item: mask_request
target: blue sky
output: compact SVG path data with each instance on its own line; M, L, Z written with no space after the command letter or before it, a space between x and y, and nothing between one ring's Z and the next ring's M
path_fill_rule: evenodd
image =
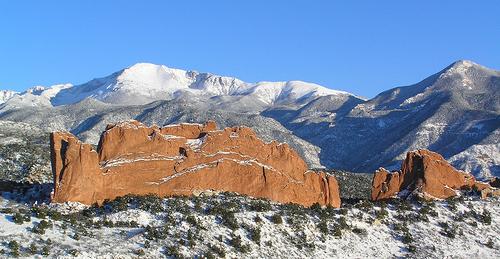
M369 97L389 88L414 83L459 59L469 59L492 68L500 69L500 1L382 1L256 1L49 1L14 1L0 0L0 89L23 90L34 85L47 85L69 82L76 84L107 75L138 62L150 62L174 67L237 77L246 81L303 80Z

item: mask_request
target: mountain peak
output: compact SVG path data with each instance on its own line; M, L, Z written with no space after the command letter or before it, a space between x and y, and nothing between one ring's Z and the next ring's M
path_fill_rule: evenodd
M458 60L454 62L449 66L454 67L467 67L476 66L480 66L480 65L470 60Z
M470 60L459 60L454 62L447 67L443 70L444 73L449 74L458 73L463 74L469 70L470 69L488 71L496 71L494 70L486 67L474 62Z

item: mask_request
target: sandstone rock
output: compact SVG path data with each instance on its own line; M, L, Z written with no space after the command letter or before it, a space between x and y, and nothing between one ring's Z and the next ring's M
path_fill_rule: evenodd
M82 143L70 133L56 132L51 134L51 149L54 184L53 202L61 202L72 201L86 204L101 203L106 199L111 199L128 194L144 195L151 193L162 196L199 194L210 190L235 192L255 197L261 197L284 203L291 202L308 206L315 203L340 207L339 187L335 178L322 172L318 173L307 170L307 165L299 155L286 144L281 144L274 141L266 143L259 139L251 129L246 127L236 127L217 130L214 121L203 124L187 124L173 125L160 128L156 126L148 127L136 121L129 121L108 126L102 135L96 152L89 144Z
M372 191L371 196L372 200L377 200L386 199L397 195L404 191L412 193L417 193L427 199L438 198L443 199L457 195L456 190L464 188L472 188L476 182L473 176L464 172L454 169L440 154L426 150L408 151L406 158L403 162L400 171L391 173L382 168L375 173L372 184Z

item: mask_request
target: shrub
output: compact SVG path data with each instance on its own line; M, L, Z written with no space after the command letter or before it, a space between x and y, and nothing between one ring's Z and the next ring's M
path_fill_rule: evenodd
M327 222L325 220L321 220L317 225L317 227L322 234L327 235L329 234L329 231Z
M345 217L341 216L340 218L339 216L338 223L340 228L343 229L350 229L350 226L349 226Z
M455 197L451 197L446 200L447 202L448 208L452 211L456 211L457 209L457 199Z
M182 254L181 255L177 246L168 246L166 247L165 248L165 254L168 256L175 258L184 258L184 256Z
M13 240L8 243L8 247L12 250L19 250L20 246L18 242L14 240Z
M484 209L482 214L481 217L482 222L487 225L491 225L492 220L491 215L491 213L486 209Z
M45 256L46 256L50 255L50 246L46 245L42 248L42 250L41 254Z
M47 217L48 213L48 209L45 207L38 206L34 206L31 208L31 212L35 215L34 216L41 219L45 219Z
M333 227L332 232L333 235L337 237L341 237L342 235L342 230L340 226L340 225L335 224Z
M400 200L400 202L399 202L397 210L401 212L402 211L407 211L412 209L412 204L407 200Z
M167 237L168 231L167 226L162 227L158 228L153 227L149 225L147 226L146 227L143 236L148 240L153 240L164 239Z
M37 248L35 244L36 243L31 243L29 247L28 248L28 252L32 255L36 254L38 249Z
M224 248L216 245L210 245L210 247L211 251L212 251L220 257L223 258L226 256L226 252Z
M18 212L14 214L13 217L13 221L17 224L23 224L25 220L24 221L24 216L20 213Z
M402 242L405 244L408 244L413 242L414 240L410 232L406 231L403 234L402 238Z
M275 224L282 224L283 222L283 220L280 214L276 213L275 214L271 216L271 222L273 222Z
M75 256L75 257L79 255L79 251L76 249L70 249L68 252L70 255Z
M233 235L232 239L229 242L229 244L235 248L238 251L242 253L246 253L250 252L250 247L251 246L242 244L242 241L240 236L238 235Z
M416 246L411 244L409 245L408 246L408 251L411 253L415 253L416 251Z
M254 222L257 223L261 223L262 222L262 218L258 215L257 214L254 218Z
M48 210L47 215L53 220L58 221L62 220L62 214L59 212L55 210Z
M271 203L270 205L269 201L261 200L255 200L250 202L249 207L250 210L260 212L265 212L271 210L272 208Z
M0 208L0 213L7 214L12 214L13 212L12 208L2 208L1 210Z
M485 245L487 245L485 246L491 249L495 248L494 247L494 243L492 239L490 237L488 241Z
M367 231L366 229L358 228L357 227L352 229L353 233L355 233L361 236L367 236Z
M257 244L260 245L261 237L261 229L258 227L254 228L252 228L249 230L250 234L250 239Z
M389 214L387 210L386 209L382 207L381 209L375 212L376 218L377 219L382 220L386 218Z
M408 232L409 230L406 224L402 223L394 223L393 225L393 229L396 231Z
M192 248L196 245L195 236L192 230L190 228L187 233L187 242L188 246Z
M190 215L186 218L186 222L187 222L192 225L195 226L199 226L199 224L195 216L191 215Z
M303 206L296 204L290 203L286 203L288 204L280 205L281 210L286 212L288 215L305 216L305 210Z
M154 194L149 194L149 195L137 197L138 204L138 208L152 213L159 213L163 211L164 211L164 209L161 198Z
M221 218L222 224L231 229L231 230L235 230L239 228L239 225L237 220L232 212L227 212L223 214L222 213Z
M439 224L441 228L442 226L442 231L439 232L444 236L451 238L455 238L457 233L457 231L456 227L452 226L445 222L440 222Z
M145 251L142 249L137 249L136 251L135 249L135 254L139 256L144 256L145 255Z
M368 212L372 210L374 205L370 200L364 200L359 203L356 204L355 207L365 212Z
M315 203L310 206L310 210L316 213L320 214L322 212L322 208L320 204L316 202L317 203Z

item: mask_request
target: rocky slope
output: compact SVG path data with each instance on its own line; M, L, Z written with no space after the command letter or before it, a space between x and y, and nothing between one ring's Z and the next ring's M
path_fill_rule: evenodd
M340 206L339 188L335 177L324 173L309 171L306 164L295 151L285 144L274 141L266 143L259 139L251 129L246 127L236 127L217 130L215 123L170 125L160 128L156 126L148 127L136 121L129 121L107 126L101 137L96 151L91 145L81 142L71 134L66 132L56 132L51 134L51 151L54 180L53 202L78 202L90 205L130 194L140 195L155 194L159 196L190 195L212 190L236 192L254 197L261 197L284 203L296 203L309 206L315 203L337 207Z
M214 119L223 127L242 125L252 127L260 137L267 141L274 139L290 144L307 162L310 168L325 167L361 172L372 172L380 166L396 170L408 150L425 148L440 153L457 168L472 172L479 177L499 176L500 152L500 72L479 65L469 61L459 61L414 85L395 88L382 93L370 100L365 100L348 93L330 90L317 85L300 82L276 82L246 83L234 78L180 70L149 64L138 64L104 78L94 80L82 85L58 85L50 88L36 87L7 99L0 107L0 119L28 123L48 131L59 130L68 130L86 142L97 144L99 134L107 124L134 118L149 125L155 124L162 125L181 122L201 122Z

